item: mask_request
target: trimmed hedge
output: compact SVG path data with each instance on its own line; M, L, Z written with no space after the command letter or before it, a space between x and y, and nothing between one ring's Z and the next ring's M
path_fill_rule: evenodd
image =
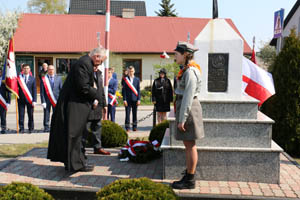
M103 120L102 123L101 142L103 147L107 148L112 147L119 147L125 145L127 141L128 137L127 133L126 132L122 127L115 123L109 120Z
M159 183L155 183L148 178L139 178L137 179L123 179L117 180L101 189L96 195L97 200L152 200L156 199L167 200L175 200L179 199L174 192L170 187L170 186Z
M164 121L158 124L154 127L153 128L150 133L149 137L149 141L152 141L157 140L161 145L166 129L169 128L169 122L168 120L164 120Z
M54 200L54 199L51 195L47 193L43 190L29 183L13 182L12 183L5 186L2 186L0 189L0 200Z

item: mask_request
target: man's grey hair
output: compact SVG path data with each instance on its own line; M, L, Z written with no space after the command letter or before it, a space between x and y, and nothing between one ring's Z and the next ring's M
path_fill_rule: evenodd
M94 48L94 49L90 51L89 55L92 56L94 56L96 54L100 54L101 58L102 56L106 56L106 49L102 47L96 47L98 48Z

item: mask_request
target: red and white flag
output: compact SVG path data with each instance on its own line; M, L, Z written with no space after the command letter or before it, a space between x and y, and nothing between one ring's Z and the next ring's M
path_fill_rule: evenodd
M256 59L255 51L253 47L251 58L251 61L256 64L257 64Z
M273 81L272 74L266 71L258 66L250 60L244 57L243 58L243 78L242 76L243 84L243 91L249 95L250 96L255 98L260 101L259 106L261 106L263 102L273 95L275 94L274 82Z
M163 54L160 55L161 58L165 59L165 58L169 59L170 58L168 54L167 55L166 51L164 51Z
M5 79L5 83L7 88L14 94L19 98L18 86L17 79L16 67L15 63L15 59L13 43L13 39L11 39L9 43L9 46L7 60L6 69L4 70L6 74Z

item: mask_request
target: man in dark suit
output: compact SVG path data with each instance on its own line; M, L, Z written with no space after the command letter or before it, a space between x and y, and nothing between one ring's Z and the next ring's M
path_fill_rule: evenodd
M102 113L106 115L107 109L107 107L103 85L102 73L98 68L98 66L94 66L94 79L95 85L94 83L94 88L96 88L98 93L101 97L101 98L97 106L93 106L93 108L89 115L88 120L86 127L86 129L84 133L82 143L83 148L82 150L84 154L85 152L85 146L87 138L90 133L92 134L92 143L94 150L94 154L110 155L110 152L108 152L102 149L101 140L101 130L102 124L101 126Z
M11 96L10 92L6 87L4 80L2 82L2 69L0 69L0 93L1 97L0 101L1 101L0 105L0 109L1 127L1 133L4 134L6 133L6 117L7 109L10 104L11 100ZM2 102L3 101L5 102Z
M118 83L117 79L116 79L112 76L113 74L113 69L111 68L109 68L108 73L108 106L107 119L111 118L109 119L114 122L115 122L115 117L116 107L117 101L116 92L118 88Z
M30 67L28 64L24 64L22 69L23 73L23 74L19 75L18 80L19 97L18 101L19 119L19 129L20 133L24 133L24 121L25 107L27 108L28 120L28 125L29 133L32 133L34 129L34 121L33 117L34 107L36 103L37 97L36 82L34 77L30 75Z
M51 106L52 108L53 113L56 105L56 102L59 96L59 93L62 87L62 81L60 77L55 74L54 67L53 65L49 65L47 70L48 72L49 73L41 77L40 88L40 94L41 100L44 110L44 117L43 122L44 128L44 132L50 132L49 125L50 114Z
M99 102L101 102L102 97L93 86L94 86L94 66L100 65L106 58L106 52L104 48L100 47L94 49L87 55L81 57L77 62L73 64L60 92L58 100L51 121L49 141L47 158L55 162L63 162L66 170L73 172L83 171L85 172L94 170L94 166L88 165L85 157L82 151L82 137L88 120L89 114L92 108L97 106Z
M132 108L133 122L133 131L137 131L137 106L140 105L140 79L134 76L135 70L133 66L128 67L128 76L123 78L124 81L122 90L123 100L126 112L125 123L125 128L127 132L129 132L130 126L130 114Z

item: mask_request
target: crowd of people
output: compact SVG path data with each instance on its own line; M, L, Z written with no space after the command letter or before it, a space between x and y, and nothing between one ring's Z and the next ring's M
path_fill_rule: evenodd
M83 171L92 171L94 166L88 164L85 152L85 146L88 134L92 134L94 154L111 155L101 147L101 119L108 119L115 121L116 106L117 102L116 95L118 84L117 76L111 67L108 71L108 98L105 97L102 72L98 67L106 60L106 49L99 47L94 49L87 55L81 57L76 63L71 66L68 76L63 85L61 78L55 74L54 66L44 63L39 73L41 102L44 109L44 118L43 123L45 132L50 131L47 158L52 161L64 163L65 169L72 172ZM175 50L175 62L181 67L176 79L176 86L174 91L165 69L160 69L158 78L154 80L152 87L152 100L158 115L158 123L166 119L166 113L170 111L170 104L173 100L173 94L176 94L174 109L177 127L175 133L175 139L183 141L186 153L186 168L182 179L171 184L174 189L188 189L195 188L195 174L198 156L195 140L204 137L202 110L198 97L200 93L201 79L201 67L192 60L196 50L191 44L184 42L178 42ZM21 73L18 77L19 96L18 100L20 133L24 133L24 120L25 108L27 109L29 134L34 130L33 111L37 101L36 79L31 75L29 64L23 64ZM125 120L125 128L127 132L137 131L137 110L141 102L140 81L135 75L135 70L133 66L129 66L124 72L121 80L123 101L126 113ZM6 110L0 107L2 133L6 132ZM2 83L0 89L1 96L9 105L10 101L9 92ZM53 112L51 120L51 126L49 126L50 112L52 108ZM132 123L129 122L132 111Z

